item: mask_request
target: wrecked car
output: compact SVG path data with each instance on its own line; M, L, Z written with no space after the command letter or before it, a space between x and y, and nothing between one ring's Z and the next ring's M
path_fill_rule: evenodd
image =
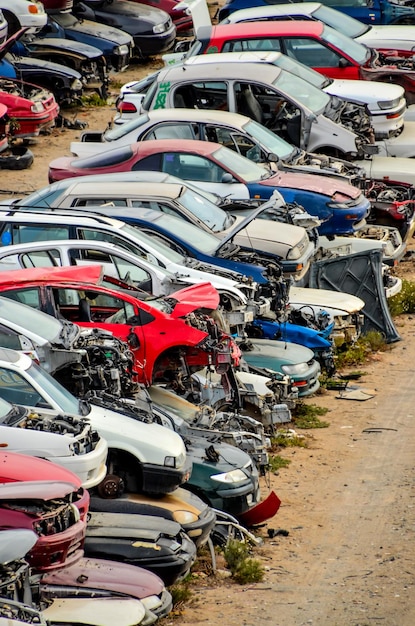
M120 513L91 512L88 521L85 540L85 553L86 557L109 559L145 568L158 575L167 587L188 574L196 558L196 546L186 534L178 523L157 516Z
M180 524L183 530L192 540L198 548L207 542L216 521L216 515L213 509L203 500L188 490L180 487L171 493L156 499L142 494L124 493L115 498L103 498L96 495L91 495L90 510L94 512L105 512L122 513L157 516Z
M24 528L35 531L38 537L36 544L28 554L27 558L30 565L35 571L42 572L61 567L66 564L70 564L81 558L85 532L85 521L81 520L75 503L79 499L78 486L69 482L61 482L51 479L47 481L29 481L0 484L0 530L15 528Z
M187 458L184 444L180 436L156 424L147 424L131 417L131 412L126 413L120 412L118 404L113 411L110 404L77 399L28 357L8 349L0 349L2 356L2 364L0 371L3 383L0 390L3 397L7 397L12 403L32 408L41 405L43 414L51 416L67 415L88 418L92 426L107 442L109 451L107 459L108 474L118 476L118 482L123 481L126 491L142 491L153 494L168 493L174 490L189 478L191 470L191 463Z
M102 267L96 266L18 270L10 272L3 272L1 290L3 295L56 316L60 315L83 326L101 328L112 332L120 339L127 342L134 357L134 374L137 381L148 385L154 380L170 380L171 371L182 370L184 359L188 368L197 370L208 364L232 364L234 344L229 336L224 334L210 317L196 311L200 309L215 310L219 303L218 292L208 283L182 289L164 300L137 293L135 288L122 283L115 289L110 289L100 284ZM23 282L19 284L19 274Z
M80 479L85 488L91 488L101 483L106 474L106 461L108 449L106 441L93 429L87 419L65 415L53 416L34 410L15 405L7 401L7 384L18 386L20 381L8 371L8 381L5 377L0 386L0 435L1 447L11 451L19 452L44 458L54 462L75 473ZM4 378L6 375L3 360L0 360L0 365Z

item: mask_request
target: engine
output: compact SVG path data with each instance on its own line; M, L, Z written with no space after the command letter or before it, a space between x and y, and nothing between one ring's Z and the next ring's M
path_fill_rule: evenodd
M133 395L138 388L134 380L133 356L127 344L111 334L104 330L94 328L81 334L74 348L83 351L83 357L81 362L72 364L67 368L56 373L55 378L77 397L84 398L92 390L104 390L113 395L128 397Z

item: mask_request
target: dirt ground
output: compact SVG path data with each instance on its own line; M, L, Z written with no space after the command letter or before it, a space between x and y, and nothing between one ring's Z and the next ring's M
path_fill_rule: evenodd
M263 496L273 487L282 502L279 512L259 533L264 539L264 545L254 551L267 568L264 582L247 585L236 585L220 572L215 576L201 576L192 587L192 599L183 606L180 616L166 618L166 624L217 626L300 626L306 624L322 626L415 626L415 508L414 485L415 445L415 332L413 317L396 321L402 339L385 352L377 354L363 368L366 374L358 384L373 391L374 397L366 401L339 400L333 390L308 401L328 408L328 428L300 432L306 436L309 447L284 450L280 455L291 460L291 464L263 483ZM48 163L54 158L69 153L69 142L79 138L79 130L55 129L50 135L42 137L32 147L36 160L29 170L19 172L1 171L0 200L14 194L24 194L46 185ZM116 110L112 105L101 108L87 108L68 114L88 122L90 130L104 130ZM156 60L143 66L136 66L115 77L114 96L118 93L119 84L144 75L160 65ZM401 264L398 273L415 279L415 268L410 262ZM268 537L267 528L288 530L288 536Z

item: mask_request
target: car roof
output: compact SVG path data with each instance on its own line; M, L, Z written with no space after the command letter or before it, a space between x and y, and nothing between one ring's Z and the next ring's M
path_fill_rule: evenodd
M271 83L276 80L282 71L281 68L263 62L259 71L257 62L245 63L223 62L218 54L218 59L217 63L212 63L196 65L189 64L177 65L160 72L157 82L159 83L174 79L176 80L180 78L183 82L188 81L196 82L202 80L201 74L203 70L203 79L214 78L230 78L234 80L240 80L245 82L256 81Z
M125 225L121 220L104 216L95 215L88 213L86 208L81 212L74 213L72 209L54 209L53 207L37 211L25 210L19 210L19 206L9 208L0 206L0 223L6 224L10 222L15 223L21 223L48 224L50 223L57 224L92 226L102 225L107 226L115 230ZM82 224L79 223L82 218Z
M260 6L252 6L236 11L229 15L227 19L231 19L234 17L257 14L260 18L263 15L269 16L276 15L312 15L316 10L322 6L322 3L314 2L296 2L292 3L275 4ZM235 24L239 22L231 22Z
M147 112L149 121L200 121L204 123L225 123L240 126L252 120L247 116L232 112L207 109L165 108L167 109L154 109ZM214 55L200 55L190 58L197 62L204 57L209 57ZM227 56L227 53L220 56ZM231 54L238 54L236 53L228 53Z
M101 180L98 185L93 182L79 180L67 193L63 195L63 198L67 197L83 195L92 195L96 197L104 195L119 196L123 198L130 196L138 195L141 197L145 195L156 196L162 198L177 198L185 187L184 184L165 183L161 184L157 183L135 182L124 182L117 186L112 182L105 181L106 177ZM81 209L90 210L99 209L99 207L92 207L86 206Z
M55 281L68 280L81 283L96 284L100 281L102 274L102 266L96 264L85 266L67 266L59 267L55 266L47 267L38 267L5 271L0 272L0 285L4 287L8 285L13 286L22 285L34 281L39 284L48 284L49 281Z
M306 34L315 36L319 36L325 27L321 22L312 20L282 20L280 21L258 21L246 23L228 24L219 24L211 27L210 39L222 38L228 40L242 37L246 38L263 37L267 36L302 35ZM197 38L202 40L202 28L197 31Z
M154 154L171 151L180 152L180 151L191 154L196 154L200 156L206 156L210 155L217 150L223 147L222 145L217 143L199 140L181 139L178 143L177 139L159 139L132 143L132 145L139 155ZM86 161L87 157L82 159ZM93 155L91 156L95 157L98 155Z

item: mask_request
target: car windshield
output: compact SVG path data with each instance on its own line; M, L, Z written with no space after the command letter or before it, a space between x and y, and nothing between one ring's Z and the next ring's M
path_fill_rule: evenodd
M362 35L368 31L370 27L342 12L342 13L330 7L320 5L312 14L314 19L318 20L347 36L354 39Z
M55 201L61 196L64 191L61 187L57 188L51 189L47 187L34 192L26 197L19 200L15 203L20 207L25 208L41 209L45 208L49 208L53 206Z
M39 335L52 343L60 341L58 340L63 328L62 322L46 314L31 307L8 298L0 297L0 318L12 322L17 322L22 319L22 326L28 331Z
M210 255L214 256L220 243L216 236L206 231L204 231L197 226L189 222L167 214L159 213L155 219L154 222L167 233L176 233L184 245L189 245L193 248L204 254ZM231 150L231 154L235 154Z
M245 133L255 140L261 145L270 153L274 153L282 160L287 159L293 152L293 147L287 142L261 124L252 120L243 125L243 129Z
M363 45L344 35L340 32L328 26L324 26L322 34L322 40L325 41L336 49L355 61L359 65L364 65L369 59L371 55L370 49Z
M110 142L115 141L125 136L129 133L135 130L150 120L148 114L142 114L120 125L116 125L112 128L104 132L104 140Z
M19 407L15 405L11 404L2 398L0 398L0 424L5 425L12 425L18 422L22 416L26 413L26 409Z
M186 190L180 195L179 202L190 212L203 222L214 232L220 232L226 229L231 222L228 213L211 202L201 194L196 193L188 188L183 188Z
M246 183L251 183L268 178L271 175L268 169L254 162L226 147L222 146L213 153L214 158L226 169L231 172L234 172L236 176L239 176Z
M319 115L326 107L330 101L330 96L306 81L286 71L282 71L278 77L273 83L277 89L288 96L292 100L299 103L317 115Z
M34 363L29 366L28 372L28 376L34 380L42 391L50 397L63 413L80 416L82 414L79 400L68 391L58 382L44 370Z
M139 242L143 244L143 248L147 246L151 249L156 249L167 259L172 263L183 264L185 260L185 257L172 249L158 240L143 232L140 227L125 223L120 228L120 230L130 235ZM138 253L139 257L143 254ZM151 258L148 259L151 263Z
M330 84L333 80L328 78L311 68L284 54L280 54L277 60L276 59L272 64L312 84L315 88L321 89Z

